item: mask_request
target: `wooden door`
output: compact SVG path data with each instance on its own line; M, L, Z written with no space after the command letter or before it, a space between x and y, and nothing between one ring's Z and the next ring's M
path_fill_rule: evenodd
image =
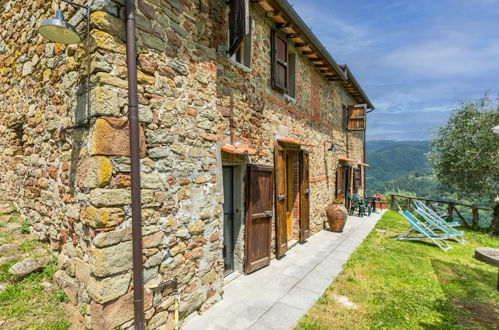
M271 245L273 206L273 168L268 166L250 165L248 167L246 186L247 186L246 205L245 252L245 273L248 274L268 265L271 257Z
M300 156L300 242L305 241L310 235L310 191L309 168L309 153L305 151L301 151Z
M274 161L275 167L275 194L276 226L276 256L279 257L283 256L287 250L287 235L286 212L286 198L287 200L286 191L286 154L284 148L276 144Z

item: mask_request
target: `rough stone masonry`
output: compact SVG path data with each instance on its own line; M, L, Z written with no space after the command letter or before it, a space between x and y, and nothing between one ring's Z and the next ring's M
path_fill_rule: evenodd
M311 199L311 233L323 230L325 207L334 196L334 178L339 156L362 161L362 132L346 132L343 127L343 106L359 103L337 82L329 82L304 55L296 57L296 97L292 99L271 88L270 30L275 26L260 7L252 4L251 69L242 68L226 56L228 9L224 0L139 0L137 4L138 72L141 133L141 159L145 302L148 329L171 328L173 324L173 291L177 289L181 299L180 310L182 317L198 310L203 311L223 298L224 264L222 258L222 197L220 166L224 156L220 148L230 142L230 135L236 136L234 141L258 150L259 154L248 158L254 164L272 165L276 135L292 137L305 142L310 153ZM32 222L34 232L57 252L60 269L54 280L81 309L87 329L133 328L133 304L129 157L124 10L121 0L92 0L90 57L91 67L90 112L86 113L85 89L86 61L84 44L67 46L51 43L40 36L37 30L42 21L52 16L58 5L63 9L67 20L83 32L85 25L83 14L59 1L31 0L6 0L0 8L0 194L17 206L23 218ZM333 140L341 152L326 153L324 141ZM170 278L175 278L178 286L165 285ZM290 46L297 55L301 52Z

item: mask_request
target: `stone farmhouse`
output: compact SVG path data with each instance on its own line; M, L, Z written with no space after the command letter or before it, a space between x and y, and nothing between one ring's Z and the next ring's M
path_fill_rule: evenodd
M336 195L365 191L365 138L366 114L374 108L346 65L337 64L286 0L138 0L136 16L140 134L142 215L145 320L149 329L173 327L174 294L180 296L180 316L207 309L222 299L226 280L259 270L275 258L286 258L286 251L326 227L326 207ZM54 277L75 306L84 307L83 320L86 327L96 329L129 328L133 326L132 247L126 45L124 0L88 0L91 6L89 58L84 43L73 45L53 44L38 33L39 25L61 7L68 22L85 34L85 16L83 12L57 0L5 0L0 9L0 195L15 204L24 219L32 222L32 230L56 252L60 269ZM90 84L86 89L87 71Z

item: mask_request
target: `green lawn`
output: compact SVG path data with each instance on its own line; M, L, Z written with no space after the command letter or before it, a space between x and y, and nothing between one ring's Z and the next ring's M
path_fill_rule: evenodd
M33 235L29 234L29 224L18 222L17 214L9 215L0 215L0 245L8 243L15 243L19 245L16 250L4 254L0 253L0 257L9 256L14 257L13 261L0 264L0 283L4 288L0 293L0 329L60 330L68 329L70 325L66 312L67 296L52 283L53 274L58 270L55 258L42 271L33 273L19 281L7 271L17 262L28 257L33 258L51 256L47 249L47 245L37 240Z
M496 290L497 268L486 265L473 259L475 247L492 247L499 248L499 239L480 232L466 231L465 237L467 244L450 243L454 247L446 253L430 243L422 242L398 241L393 239L409 227L397 212L388 211L358 249L354 252L342 271L325 293L300 321L296 329L457 329L464 328L499 329L499 295ZM345 295L353 302L358 305L358 309L350 309L337 302L338 295Z

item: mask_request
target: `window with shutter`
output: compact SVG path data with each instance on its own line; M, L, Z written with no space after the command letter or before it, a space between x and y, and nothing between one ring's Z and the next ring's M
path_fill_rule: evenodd
M285 35L281 34L274 30L272 30L272 37L271 35L272 43L272 83L273 87L283 92L287 93L289 86L289 79L288 56L288 43Z
M252 28L252 21L250 17L250 35L248 35L238 49L236 50L234 55L232 55L231 59L237 63L240 64L246 68L249 69L251 68L251 52L252 42L251 38Z
M361 186L361 170L360 168L356 168L354 174L355 178L354 179L354 191L357 191Z
M362 105L352 105L348 107L348 111L347 130L352 131L364 131L366 128L366 105L364 104Z
M229 25L229 56L233 56L235 53L241 46L245 39L250 33L249 3L249 0L231 0L230 4Z

